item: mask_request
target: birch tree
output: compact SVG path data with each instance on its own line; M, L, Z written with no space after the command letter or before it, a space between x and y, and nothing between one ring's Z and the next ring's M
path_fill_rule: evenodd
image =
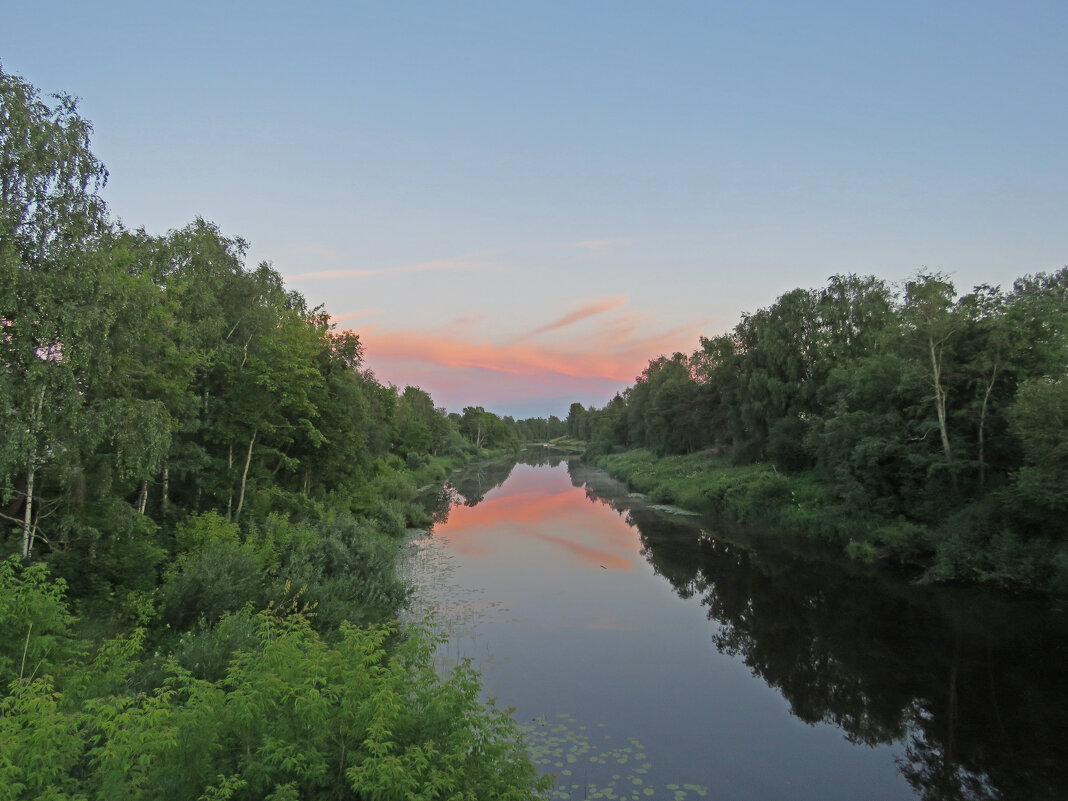
M106 170L89 148L90 124L79 116L74 98L54 94L47 103L29 83L0 69L0 337L0 362L3 366L0 396L7 399L6 414L0 415L0 488L6 508L5 516L21 527L21 553L29 557L42 507L38 498L42 469L59 456L73 451L81 399L79 391L98 329L97 282L103 264L97 244L109 227L105 206L98 193L107 179Z
M957 473L948 426L947 346L962 322L954 313L954 286L945 276L922 274L906 284L904 314L912 333L914 342L921 353L922 370L931 389L931 399L935 412L941 447L953 487L957 490Z

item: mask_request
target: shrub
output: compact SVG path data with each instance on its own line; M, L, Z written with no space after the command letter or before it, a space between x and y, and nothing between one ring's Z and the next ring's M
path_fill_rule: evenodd
M873 544L866 541L850 540L846 546L845 552L851 558L870 564L875 562L878 558L878 554L877 550Z
M874 532L875 541L889 549L890 554L900 559L913 559L930 552L931 548L931 536L929 530L923 526L900 518L895 522L880 526Z
M224 540L201 545L198 551L183 557L167 575L160 590L160 615L163 622L179 632L187 630L200 619L210 622L218 620L224 613L237 611L249 603L255 608L262 608L266 601L266 578L259 557L251 547Z
M52 579L44 565L23 565L18 556L12 556L0 562L0 687L6 688L15 678L52 673L73 648L71 629L74 619L68 609L66 601L66 583L61 579Z
M768 456L780 470L793 473L805 469L813 464L813 460L804 447L805 438L808 428L804 420L797 417L787 417L779 420L770 428L767 445Z

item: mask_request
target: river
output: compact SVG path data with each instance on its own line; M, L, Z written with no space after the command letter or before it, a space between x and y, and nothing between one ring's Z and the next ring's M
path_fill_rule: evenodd
M416 587L413 616L435 609L436 623L449 638L438 653L442 668L469 658L483 675L486 695L515 710L541 769L559 775L553 798L689 799L895 801L899 799L1062 799L1068 794L1068 626L1064 609L1041 599L1012 599L987 590L916 587L883 572L840 559L814 544L652 505L601 472L538 451L518 463L492 463L455 476L439 497L439 523L411 543L405 569Z

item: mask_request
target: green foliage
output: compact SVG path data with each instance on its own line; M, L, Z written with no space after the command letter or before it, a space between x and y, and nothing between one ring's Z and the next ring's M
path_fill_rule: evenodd
M874 563L878 557L878 551L872 543L865 541L850 540L846 545L845 552L849 557L869 564Z
M176 553L181 557L193 557L214 546L238 547L241 543L240 528L236 525L226 520L216 512L208 512L192 517L187 521L177 526L175 532Z
M408 597L408 589L398 577L395 570L396 540L371 522L342 513L327 517L317 523L315 541L285 553L280 571L292 587L300 590L300 600L313 610L312 620L318 630L327 633L336 630L345 621L360 623L381 623L395 617ZM276 603L283 606L292 592L281 592L275 586Z
M71 630L73 621L66 604L66 586L63 580L52 580L43 564L23 565L16 556L0 561L0 687L6 687L9 682L28 679L33 676L52 674L71 653L74 646Z
M5 801L47 799L51 801L86 801L89 797L78 773L86 748L80 715L64 710L61 698L48 677L14 684L10 694L0 698L0 795Z
M1061 542L1067 543L1068 407L1064 370L1068 360L1068 269L1018 279L1010 293L984 285L959 298L949 278L934 274L917 274L896 295L886 283L871 277L833 276L824 289L788 291L768 307L746 315L730 333L702 341L694 354L654 358L635 384L600 409L584 414L580 404L571 405L570 427L588 426L590 458L611 455L610 467L653 498L836 540L863 543L864 552L912 563L935 559L938 576L1052 587ZM677 457L692 452L731 457L739 471L712 470L698 479L672 467ZM955 530L955 516L978 503L996 511L996 533L966 534ZM637 465L623 451L637 447L665 458L663 469ZM819 499L797 503L798 483L819 482ZM761 466L769 459L790 482Z
M336 644L323 642L302 616L279 617L263 614L254 618L254 639L232 657L224 676L214 679L197 678L174 663L164 687L152 695L99 698L74 707L45 680L22 683L0 703L0 777L6 798L250 799L371 797L405 799L464 798L534 799L547 782L537 778L512 718L479 700L479 683L470 668L462 664L449 679L440 679L433 669L432 644L416 632L394 650L395 629L343 626Z
M49 566L55 575L64 579L72 596L90 604L97 603L99 611L131 592L149 593L158 585L161 569L170 555L165 538L161 536L160 527L149 517L141 515L121 500L104 496L80 510L85 516L76 528L77 536L65 549L48 554Z
M934 538L930 529L904 519L882 525L875 529L873 536L875 541L887 550L888 554L900 560L910 560L919 559L927 555L933 550Z
M210 681L218 681L224 678L229 664L235 653L253 648L256 644L257 632L256 622L247 607L236 612L223 614L218 621L212 624L202 620L198 625L180 637L171 654L171 659L193 677ZM161 686L164 677L162 673L157 676L153 676L149 682L153 686Z
M1010 410L1011 425L1021 442L1023 453L1023 464L1016 475L1014 493L1022 514L1040 520L1047 526L1058 532L1058 536L1068 539L1065 514L1068 510L1068 383L1068 376L1055 379L1043 378L1030 381L1020 387L1014 406Z
M214 542L181 560L175 568L167 574L160 589L160 620L176 631L185 631L199 620L214 621L226 613L242 609L247 603L261 609L267 601L267 583L262 564L252 548L225 542Z
M768 440L768 455L778 468L788 472L796 472L812 465L812 460L804 445L808 427L803 419L796 417L787 417L776 421L770 428Z

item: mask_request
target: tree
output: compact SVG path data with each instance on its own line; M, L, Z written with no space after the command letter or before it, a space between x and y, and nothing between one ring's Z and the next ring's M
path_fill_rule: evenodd
M75 454L83 407L81 389L88 385L94 347L99 349L102 311L97 286L104 264L98 245L109 227L105 206L98 193L106 181L107 172L89 148L91 125L79 116L74 98L55 94L53 106L43 101L36 89L18 77L0 71L0 361L3 365L0 396L7 396L13 405L0 423L0 476L8 503L14 491L21 497L22 556L29 557L42 509L38 501L41 469L56 459Z
M961 318L954 314L954 286L945 276L933 274L921 274L906 284L903 313L911 331L913 340L927 365L923 371L930 386L942 449L954 492L958 489L956 468L949 434L947 408L948 400L946 378L947 363L946 352L948 343L961 326Z
M1019 505L1028 517L1044 520L1046 533L1065 532L1065 516L1068 512L1068 438L1064 435L1068 428L1068 374L1057 379L1043 378L1034 379L1022 385L1010 413L1013 427L1024 446L1024 463L1016 476L1015 491Z
M568 436L578 439L588 439L589 429L588 413L581 403L575 402L570 405L568 415L566 420Z

